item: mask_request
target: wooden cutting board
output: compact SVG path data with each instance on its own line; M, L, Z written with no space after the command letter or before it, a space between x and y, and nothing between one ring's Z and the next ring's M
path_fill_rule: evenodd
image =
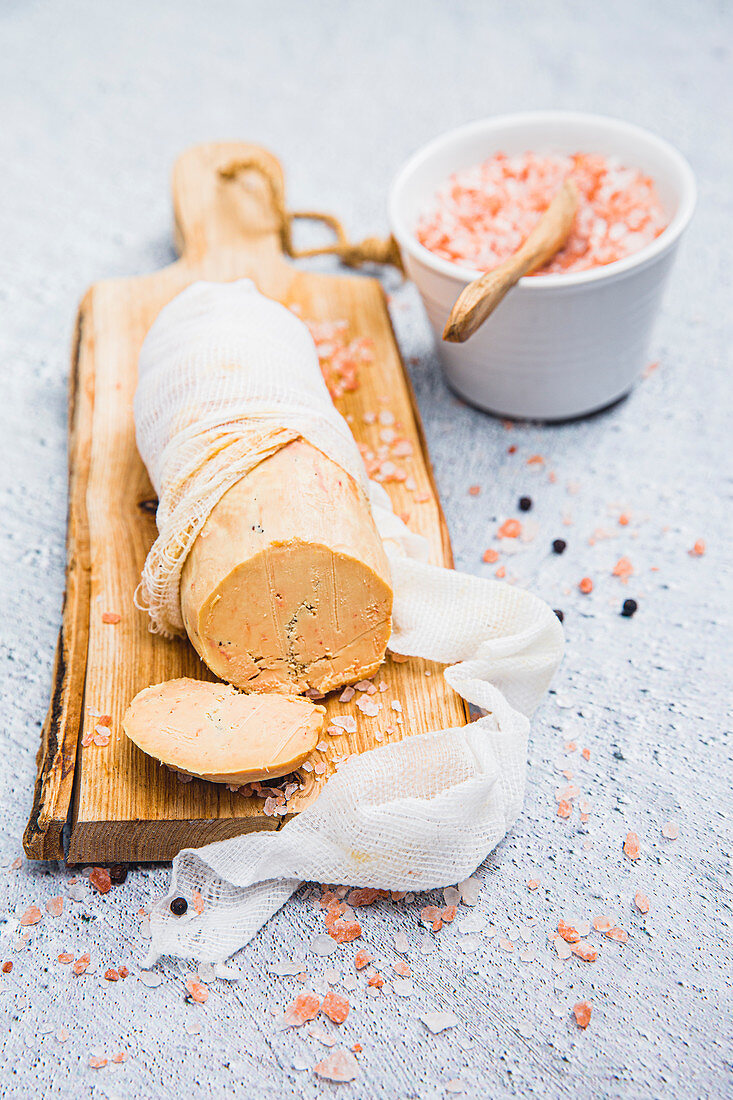
M161 308L189 284L199 279L226 281L250 276L262 291L314 321L347 320L349 338L367 337L373 342L374 362L361 368L359 388L336 400L359 441L378 447L380 426L370 415L386 409L393 413L400 435L413 443L413 456L400 461L413 481L385 484L397 512L407 515L410 527L428 538L433 562L452 566L448 533L436 491L415 400L396 345L382 289L376 280L359 275L324 275L301 271L285 259L270 190L260 172L248 170L227 181L218 170L234 161L258 158L282 184L281 166L267 151L242 143L213 143L191 148L176 162L172 180L178 262L150 276L96 283L81 302L73 351L70 393L69 492L67 586L48 714L43 729L33 807L24 837L25 852L32 859L62 858L65 825L69 821L68 859L75 862L170 860L179 850L261 828L278 829L286 818L264 815L263 802L202 781L183 782L127 741L120 722L131 697L147 685L183 675L213 679L187 640L166 640L149 632L147 616L134 608L133 595L146 554L156 535L154 494L136 448L132 407L140 345ZM314 772L304 773L306 790L289 800L289 816L312 802L334 769L334 758L367 750L391 740L468 721L462 700L445 685L438 666L414 658L402 664L388 658L376 679L388 683L377 718L368 718L333 694L327 701L329 713L354 713L358 732L327 739L327 750L313 753ZM112 715L109 746L80 744L93 730L99 714ZM104 623L103 612L120 614L119 624ZM391 702L402 703L402 725Z

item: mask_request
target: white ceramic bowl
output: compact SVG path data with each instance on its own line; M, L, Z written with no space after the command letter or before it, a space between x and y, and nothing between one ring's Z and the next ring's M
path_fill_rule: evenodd
M390 226L402 252L405 269L418 288L434 331L448 384L471 403L507 417L558 420L590 413L613 403L630 389L645 364L649 338L678 242L693 213L696 195L694 176L688 162L669 143L632 124L601 116L574 112L545 111L488 118L451 131L423 147L404 166L392 184L389 202ZM476 165L500 150L513 155L529 150L539 154L586 152L618 157L625 164L652 176L670 224L654 242L618 262L577 273L532 276L521 279L482 327L464 345L442 342L441 333L456 298L477 273L436 256L418 242L413 228L439 188L453 172Z

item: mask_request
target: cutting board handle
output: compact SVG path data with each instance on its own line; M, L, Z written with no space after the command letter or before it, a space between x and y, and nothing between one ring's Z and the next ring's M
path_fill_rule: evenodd
M275 185L282 189L285 185L282 168L277 158L262 147L242 142L216 142L194 146L179 157L174 166L172 184L176 245L180 254L188 260L201 260L207 253L233 249L246 252L257 265L269 266L274 261L284 262L280 233L281 225L274 206L271 188L262 172L252 169L238 172L234 178L226 178L220 173L231 165L253 160L261 164Z

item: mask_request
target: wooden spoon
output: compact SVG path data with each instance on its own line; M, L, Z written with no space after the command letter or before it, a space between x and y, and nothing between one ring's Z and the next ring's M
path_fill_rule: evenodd
M462 344L480 327L519 279L546 264L566 243L572 227L578 203L578 192L573 180L566 179L535 227L518 250L498 267L484 274L466 286L455 302L443 332L443 340Z

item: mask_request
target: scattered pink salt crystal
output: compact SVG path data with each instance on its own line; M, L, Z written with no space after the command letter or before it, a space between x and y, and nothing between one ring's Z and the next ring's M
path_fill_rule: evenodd
M298 995L292 1003L285 1009L284 1022L289 1026L298 1027L316 1017L321 1007L321 1000L317 995L311 992L304 991Z
M386 896L386 891L374 888L355 888L350 891L347 897L348 904L355 907L359 907L369 905L375 901Z
M209 990L195 976L186 980L186 988L192 1000L202 1004L207 1001L209 994Z
M585 941L580 941L572 944L571 949L572 953L579 957L586 962L592 962L596 960L598 956L598 952L592 945Z
M626 857L632 861L637 861L640 856L640 848L638 835L633 832L629 832L626 837L623 847L623 851Z
M360 970L367 966L373 960L373 956L369 954L366 950L362 948L356 954L354 958L354 965L357 970Z
M472 906L476 904L483 884L479 878L471 877L458 884L457 888L461 896L461 900L465 905Z
M580 935L574 927L568 925L562 920L560 920L557 927L557 931L562 938L567 942L572 944L578 942L580 939Z
M458 1017L453 1013L449 1011L441 1011L432 1011L421 1014L419 1018L434 1035L455 1026L460 1022Z
M606 934L608 938L616 942L625 943L628 941L628 932L617 926L610 929Z
M643 914L648 914L650 907L649 899L642 892L636 892L634 900L638 911Z
M315 1065L314 1071L319 1077L336 1082L346 1082L354 1080L359 1072L358 1061L352 1052L342 1048L335 1050L320 1062Z
M353 715L338 715L331 718L331 725L338 727L345 732L350 733L356 732L356 721Z
M364 714L369 717L376 717L381 709L381 704L375 702L367 695L363 695L356 700L356 707Z
M559 958L564 960L570 958L572 954L572 947L564 941L561 937L557 936L554 941L556 952Z
M91 885L95 887L100 894L106 894L111 888L111 880L109 872L106 868L98 867L94 867L89 875L89 881Z
M331 1019L335 1023L340 1024L344 1022L348 1016L350 1007L348 999L332 991L328 991L325 995L321 1005L321 1011Z

